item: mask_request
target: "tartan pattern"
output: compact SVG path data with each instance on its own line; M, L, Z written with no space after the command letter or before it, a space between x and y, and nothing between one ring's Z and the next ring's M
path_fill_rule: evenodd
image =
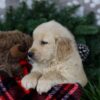
M17 83L13 78L7 77L6 79L3 75L2 78L0 75L0 100L18 100L22 100L22 97L26 94L23 90ZM19 98L20 98L21 99L19 99Z
M34 90L35 94L34 93L32 94L31 90L28 90L28 91L24 89L21 85L20 80L22 79L18 78L12 78L7 75L9 74L4 74L6 75L0 75L0 100L29 100L27 99L32 100L80 100L82 89L80 85L76 83L77 84L63 84L57 85L53 87L52 88L49 92L48 90L48 93L40 95ZM24 73L25 75L28 74L30 67L30 66L27 62L26 60L20 60L20 62L18 62L22 65L21 66L25 68ZM28 66L28 71L27 69ZM30 96L31 94L31 98ZM37 94L37 98L36 96Z
M80 100L80 97L82 93L81 90L81 86L80 85L76 83L77 84L63 84L54 86L48 93L48 95L45 100Z

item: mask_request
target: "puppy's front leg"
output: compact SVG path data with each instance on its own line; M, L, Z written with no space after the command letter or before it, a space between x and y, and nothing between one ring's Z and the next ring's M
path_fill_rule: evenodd
M36 72L32 72L30 73L24 77L21 81L23 87L27 89L33 88L34 89L36 87L37 83L38 80L41 75L40 73Z
M45 92L46 93L47 92L55 85L63 83L65 79L59 72L51 71L47 73L42 76L38 81L37 88L37 92L40 94Z

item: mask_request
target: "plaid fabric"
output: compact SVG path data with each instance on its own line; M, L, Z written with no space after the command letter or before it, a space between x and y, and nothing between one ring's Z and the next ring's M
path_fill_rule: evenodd
M82 94L81 89L82 89L80 85L76 83L77 84L63 84L55 86L48 92L48 95L45 100L80 100L81 94Z
M23 100L23 98L25 95L30 93L30 91L25 90L21 85L21 79L22 78L18 77L13 78L9 76L6 72L0 72L0 100ZM21 66L21 68L22 66L24 70L23 71L24 75L28 74L29 70L31 69L31 65L25 60L20 60L19 62Z
M0 75L0 100L80 100L81 94L82 89L80 85L76 83L77 84L65 84L57 85L53 87L52 88L48 93L40 95L35 91L37 90L31 90L27 91L24 89L23 88L21 85L20 80L22 79L18 78L12 78L8 76L8 73L7 75L4 71L3 74ZM28 62L24 60L20 60L20 62L18 63L20 63L23 68L24 66L24 73L25 75L28 74L29 71L31 66L27 63Z
M0 100L18 100L22 100L22 97L26 94L23 90L17 83L14 79L10 77L0 76ZM21 99L19 99L19 98L20 98Z

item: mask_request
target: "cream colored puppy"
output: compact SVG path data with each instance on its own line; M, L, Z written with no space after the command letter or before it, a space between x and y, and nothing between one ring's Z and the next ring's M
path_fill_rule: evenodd
M69 30L57 22L55 21L50 21L40 25L34 30L33 35L33 44L31 48L29 50L31 53L30 59L34 62L32 65L33 67L30 73L23 78L22 81L22 85L27 89L34 88L38 89L37 90L40 94L44 92L46 92L51 89L54 85L66 83L79 83L83 86L85 86L87 82L87 79L85 74L84 71L81 59L78 52L75 40L73 36Z

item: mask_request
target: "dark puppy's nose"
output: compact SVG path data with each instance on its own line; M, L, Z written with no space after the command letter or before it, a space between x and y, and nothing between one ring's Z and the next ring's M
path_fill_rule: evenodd
M31 58L32 58L34 54L32 52L28 52L28 56Z

